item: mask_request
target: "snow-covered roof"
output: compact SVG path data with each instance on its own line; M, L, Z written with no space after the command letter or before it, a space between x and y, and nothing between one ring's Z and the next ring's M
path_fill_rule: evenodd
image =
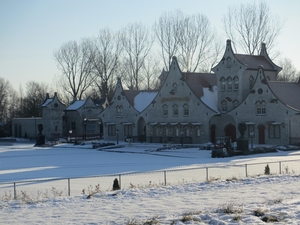
M201 101L209 107L216 112L219 112L218 107L218 90L217 86L213 86L212 88L203 88L203 96L201 97Z
M53 101L53 98L49 98L45 100L45 102L40 106L44 107L42 106L47 106L49 104Z
M146 92L141 92L135 96L134 101L134 108L140 112L142 112L153 100L157 94L159 92L150 92L144 91Z
M76 101L72 103L72 104L68 106L66 110L76 110L83 106L86 101L87 100L76 100Z

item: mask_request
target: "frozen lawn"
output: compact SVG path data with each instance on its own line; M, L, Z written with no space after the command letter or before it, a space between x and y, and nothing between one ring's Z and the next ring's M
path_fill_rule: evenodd
M2 199L0 203L0 224L165 224L263 224L267 221L278 224L300 224L300 198L299 192L300 180L297 163L281 165L285 174L280 174L244 177L244 168L235 176L228 174L224 177L224 170L216 170L221 174L213 176L223 179L211 179L209 183L205 181L205 172L203 179L183 182L181 176L171 184L164 186L158 183L149 185L149 180L145 180L147 185L134 185L130 187L129 183L135 184L135 180L141 177L132 175L122 181L122 190L114 196L104 185L111 186L114 176L110 177L107 184L99 182L101 191L88 200L85 195L80 193L69 196L52 196L51 188L53 184L47 182L43 184L49 191L46 199L44 189L35 190L36 184L17 186L17 191L33 189L35 194L30 194L26 200L26 192L22 199L16 200L9 199L8 185L0 185L0 195ZM239 166L254 163L261 163L261 169L265 166L264 162L270 162L271 167L271 173L279 170L277 164L272 162L288 160L299 160L300 156L299 151L281 151L274 153L246 156L240 156L219 159L210 157L210 151L194 149L176 149L161 151L154 151L162 145L148 144L135 144L121 148L102 151L92 149L90 145L79 146L61 145L49 148L34 148L30 145L19 144L14 146L0 147L0 182L10 182L29 179L62 178L69 178L83 176L117 174L132 172L140 172L197 167L228 166L234 165ZM97 185L95 181L81 179L77 185ZM259 166L248 167L249 173ZM182 174L189 177L190 169ZM222 178L231 178L226 180Z

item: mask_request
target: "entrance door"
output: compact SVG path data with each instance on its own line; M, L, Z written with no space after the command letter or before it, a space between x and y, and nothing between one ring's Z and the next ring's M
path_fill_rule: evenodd
M225 136L227 136L231 137L231 141L234 142L236 141L236 127L232 124L228 124L225 128Z
M258 126L259 138L259 144L265 144L265 126L261 124Z

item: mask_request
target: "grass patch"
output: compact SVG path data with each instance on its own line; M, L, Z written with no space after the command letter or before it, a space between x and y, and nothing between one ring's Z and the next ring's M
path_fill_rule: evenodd
M229 203L221 207L217 210L218 213L233 214L239 214L243 212L244 212L243 207L240 205L236 205L236 204L232 202L230 203Z

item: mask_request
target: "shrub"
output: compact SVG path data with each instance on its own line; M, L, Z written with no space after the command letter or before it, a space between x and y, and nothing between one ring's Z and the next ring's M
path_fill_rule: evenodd
M268 164L265 166L265 170L264 174L266 175L270 175L270 168Z
M267 211L268 213L268 210L266 209L259 208L253 211L255 216L260 217L264 216Z
M243 212L243 210L242 206L238 206L233 203L227 203L229 204L225 205L221 208L216 211L220 213L233 214L238 214Z

